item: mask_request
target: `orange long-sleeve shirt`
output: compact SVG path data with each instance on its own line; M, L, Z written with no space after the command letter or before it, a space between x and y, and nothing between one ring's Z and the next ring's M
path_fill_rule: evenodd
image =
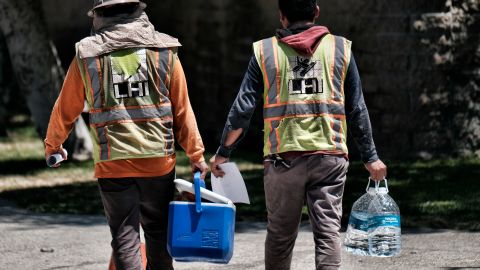
M62 144L67 138L76 120L82 112L84 107L85 95L84 87L80 71L75 57L68 70L62 89L53 109L50 120L45 141L46 151L46 156L59 152ZM192 162L197 162L204 161L204 146L197 125L193 111L190 104L184 70L178 58L173 70L170 85L170 98L172 106L174 129L176 140L186 153ZM149 177L165 175L173 170L176 162L175 155L165 157L132 159L119 160L100 162L95 165L95 178L101 178Z

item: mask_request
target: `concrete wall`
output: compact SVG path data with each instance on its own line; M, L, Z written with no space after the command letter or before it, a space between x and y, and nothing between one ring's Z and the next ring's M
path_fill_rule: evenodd
M345 36L353 41L353 51L362 77L365 96L374 128L374 136L382 157L395 158L468 155L475 154L480 155L479 148L480 127L479 112L480 49L479 44L479 0L371 0L367 1L349 0L336 1L318 0L322 10L319 23L328 26L332 33ZM158 30L178 37L184 46L180 50L180 56L186 72L190 90L190 96L206 143L212 148L216 146L229 108L235 96L252 53L251 42L273 35L275 30L279 26L275 0L202 0L146 1L148 5L147 12ZM89 19L84 15L91 3L75 1L66 5L61 0L44 0L44 9L52 38L58 46L60 55L65 65L74 54L73 43L90 32ZM245 146L256 149L262 144L260 110L256 116Z

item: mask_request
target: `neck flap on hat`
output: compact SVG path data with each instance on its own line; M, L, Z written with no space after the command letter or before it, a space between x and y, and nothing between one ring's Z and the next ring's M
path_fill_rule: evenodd
M122 14L112 17L101 17L94 14L92 32L91 36L83 39L77 45L77 51L78 55L81 59L90 57L94 57L122 49L143 47L158 48L169 48L182 46L177 39L165 34L157 32L154 27L150 22L145 12L139 7L136 12L129 14Z

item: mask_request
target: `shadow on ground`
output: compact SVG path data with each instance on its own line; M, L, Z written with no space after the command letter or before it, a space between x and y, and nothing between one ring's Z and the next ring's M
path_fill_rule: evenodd
M32 174L36 172L41 170L45 170L46 164L44 160L34 159L25 159L21 160L9 160L0 162L0 175L16 175Z
M47 166L45 160L32 158L25 159L11 160L6 160L0 161L0 176L17 175L31 175L41 171L50 170ZM68 161L59 168L54 169L56 170L65 171L74 168L92 168L93 170L93 165L91 161Z

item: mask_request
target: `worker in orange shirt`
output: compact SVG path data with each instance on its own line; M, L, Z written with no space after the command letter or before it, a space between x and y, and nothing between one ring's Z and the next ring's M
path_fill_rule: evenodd
M52 113L45 142L47 158L54 154L63 154L62 145L83 109L85 99L88 103L91 134L94 145L95 176L98 180L101 197L113 239L111 243L116 269L142 269L140 249L139 223L145 233L147 257L147 269L173 269L172 260L166 249L168 216L168 204L173 199L175 170L175 160L174 137L185 151L191 162L192 171L201 171L204 179L208 169L203 157L204 147L189 100L185 76L176 52L180 44L175 38L155 31L144 11L146 5L138 0L95 0L93 9L88 13L93 19L92 35L79 41L76 46L76 55L70 66L62 89Z

